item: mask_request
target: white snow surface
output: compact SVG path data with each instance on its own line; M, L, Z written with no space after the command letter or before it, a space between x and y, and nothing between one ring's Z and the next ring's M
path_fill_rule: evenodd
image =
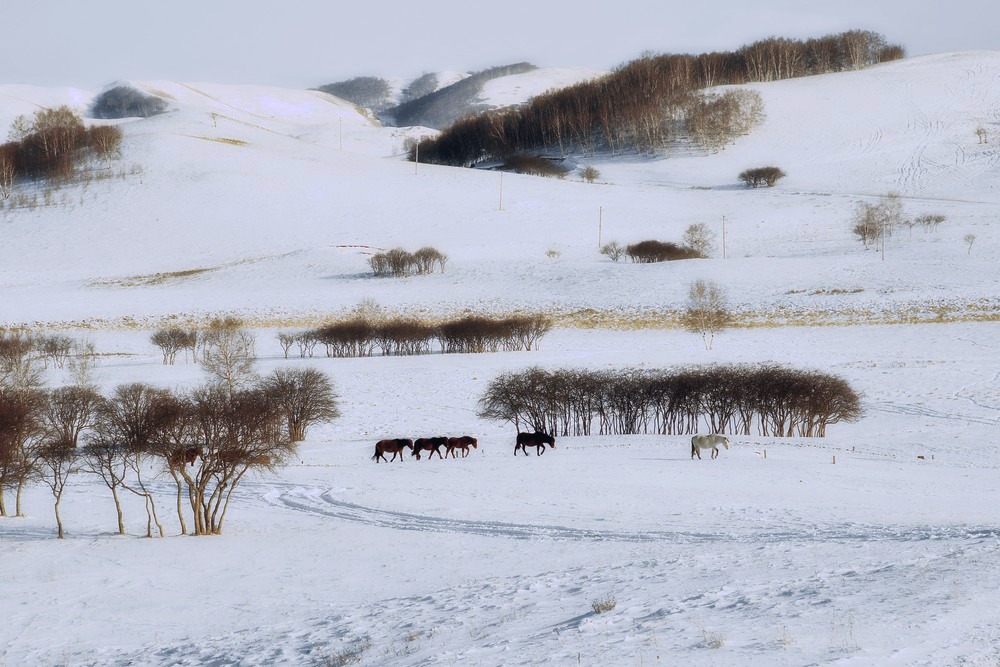
M607 74L608 71L581 67L546 67L519 74L496 78L486 83L479 97L481 103L497 108L520 105L541 94L594 79Z
M97 378L104 390L135 380L169 388L194 387L205 379L197 365L162 366L147 329L183 318L233 312L261 321L322 317L370 299L389 308L437 315L472 310L583 310L639 315L682 306L691 280L708 277L725 287L734 306L749 312L862 313L898 308L926 321L948 307L968 321L727 330L707 352L698 336L674 330L555 329L534 352L355 359L282 359L273 328L258 330L259 371L310 365L327 372L339 388L342 418L311 429L292 466L241 483L221 537L179 537L169 478L157 481L158 509L170 536L146 540L142 504L126 503L127 536L117 536L111 496L98 480L75 475L61 506L68 539L56 540L51 494L35 485L24 494L25 517L0 520L0 665L328 665L352 658L369 665L994 665L1000 662L1000 523L1000 451L994 443L1000 420L1000 324L994 321L1000 280L1000 51L918 57L861 71L751 86L764 98L766 122L716 155L574 156L602 172L598 184L505 175L495 173L411 164L400 159L403 139L430 130L380 127L352 105L321 93L248 86L138 82L171 103L166 115L120 122L127 138L113 178L35 194L34 210L7 203L0 213L0 324L45 326L92 342L103 355ZM835 373L863 393L866 416L856 424L833 424L824 439L736 437L718 460L691 460L685 436L600 436L561 438L544 456L512 457L513 429L478 417L476 401L497 373L524 368L657 368L729 362L771 362ZM679 240L687 225L704 221L719 232L725 215L729 256L652 266L615 263L597 253L599 219L602 241ZM896 230L882 259L849 233L852 206L898 191L908 214L941 213L948 217L937 232ZM372 463L372 446L379 438L476 435L481 445L466 459ZM375 248L435 246L450 255L446 273L402 279L371 279L365 259ZM94 92L0 86L0 122L53 103L86 107ZM747 190L735 184L739 170L777 164L789 175L771 190ZM66 371L49 369L50 387L70 381ZM598 615L591 605L611 597L615 608ZM989 143L977 144L976 127L989 130Z

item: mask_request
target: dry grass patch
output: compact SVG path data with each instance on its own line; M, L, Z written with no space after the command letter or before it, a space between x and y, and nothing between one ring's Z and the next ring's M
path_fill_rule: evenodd
M194 277L217 270L213 268L200 268L177 271L131 276L119 279L97 280L90 283L90 287L144 287L160 285L171 281Z
M246 146L250 144L245 141L231 138L219 137L213 137L197 136L193 138L236 146Z

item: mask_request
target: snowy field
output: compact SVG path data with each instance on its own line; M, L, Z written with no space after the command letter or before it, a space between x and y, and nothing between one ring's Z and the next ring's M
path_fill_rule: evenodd
M310 364L330 374L341 396L341 419L312 429L292 466L242 482L221 537L179 537L170 478L158 481L160 513L170 536L146 540L142 505L126 505L127 536L117 536L111 496L96 478L73 477L62 506L68 539L57 541L49 490L34 485L25 495L26 518L0 518L0 665L337 665L354 658L369 665L997 665L1000 661L1000 521L1000 448L1000 321L1000 52L976 52L917 58L856 72L759 85L767 114L765 125L715 156L578 158L602 171L599 184L513 176L494 174L401 162L402 140L431 130L379 127L353 106L323 94L266 88L161 82L137 85L169 96L171 113L125 124L124 177L63 188L52 205L0 210L0 325L33 325L91 341L102 355L97 379L105 391L128 381L185 389L205 380L196 364L163 365L147 337L155 326L233 311L258 325L259 371ZM834 424L824 439L737 437L718 460L690 460L685 436L562 437L544 456L512 457L514 428L476 417L477 399L498 373L537 365L553 368L665 367L727 362L773 362L840 375L862 394L866 415L856 424ZM590 311L624 326L554 329L535 352L352 359L281 359L276 333L355 306L365 299L401 312L437 315L473 310ZM690 281L708 277L726 288L734 308L760 318L787 313L847 326L764 326L726 331L707 352L698 336L671 329L630 329L629 320L682 307ZM728 257L651 266L614 263L597 253L599 218L602 241L677 240L689 223L706 222L719 232L726 216ZM937 232L897 230L882 260L849 233L852 206L896 190L909 216L938 212L948 217ZM384 437L477 435L481 446L466 459L372 463L373 443ZM436 246L450 256L446 273L398 280L370 278L364 248ZM42 104L86 104L94 92L0 86L0 123ZM790 176L763 192L736 187L739 170L774 163ZM64 371L49 370L50 387L69 381ZM861 325L888 312L896 325ZM979 125L992 132L989 144L976 144ZM598 615L592 605L613 599L615 608Z

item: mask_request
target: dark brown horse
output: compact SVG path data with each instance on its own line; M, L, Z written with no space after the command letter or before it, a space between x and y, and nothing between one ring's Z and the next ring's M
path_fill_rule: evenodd
M540 431L532 433L520 432L517 436L514 451L515 457L519 448L527 456L526 446L536 446L536 455L540 455L544 453L546 444L555 449L555 441L554 437L545 433Z
M464 436L460 437L450 437L447 441L447 451L446 456L452 456L457 457L456 449L461 449L463 458L469 455L469 447L477 448L478 444L478 440L470 436Z
M172 451L170 458L170 464L173 466L178 466L182 467L186 465L193 465L197 459L202 454L202 450L198 447L186 447Z
M413 446L413 456L420 460L420 451L430 451L429 459L433 457L434 453L438 454L439 458L444 458L440 450L442 446L446 446L448 439L445 437L433 437L431 438L420 438L414 441Z
M377 463L379 459L389 462L396 459L398 453L401 462L404 458L404 451L406 447L413 448L413 441L409 439L387 439L376 442L375 449L375 453L371 459L376 461ZM385 453L392 453L392 459L386 460L384 456Z

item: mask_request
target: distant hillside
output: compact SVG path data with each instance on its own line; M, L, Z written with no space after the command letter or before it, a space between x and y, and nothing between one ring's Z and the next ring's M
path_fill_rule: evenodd
M525 150L580 151L587 153L602 149L614 155L624 152L654 154L682 134L709 150L716 150L750 126L745 121L760 115L752 100L737 100L730 91L707 95L700 91L717 86L771 81L861 68L903 57L903 47L888 43L882 35L869 31L855 30L802 41L773 37L746 45L732 52L644 56L621 67L605 77L534 97L530 103L501 112L464 117L433 139L424 140L419 149L422 160L439 164L470 166L485 158L501 158ZM396 122L411 124L404 114Z
M398 126L420 126L442 129L450 125L460 118L490 108L479 101L480 94L487 83L498 78L533 71L536 67L529 63L523 62L487 69L473 74L467 78L429 94L403 103L396 107L388 110L382 115L382 119L386 124Z

